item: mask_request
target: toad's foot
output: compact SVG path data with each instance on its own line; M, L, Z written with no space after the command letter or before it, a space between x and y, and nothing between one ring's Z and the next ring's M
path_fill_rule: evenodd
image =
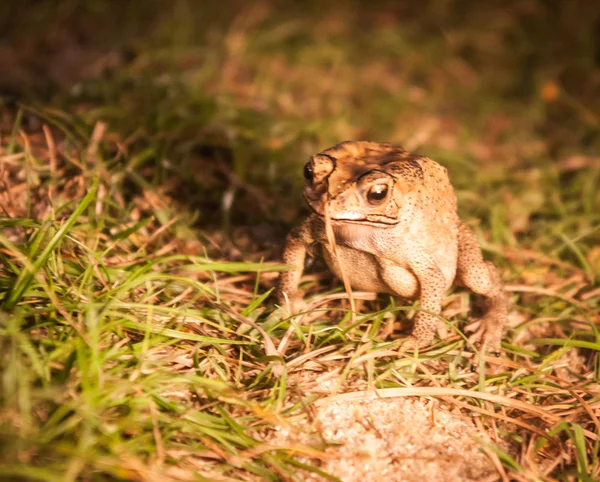
M399 350L399 355L402 355L407 352L413 352L418 351L431 345L434 338L421 339L411 334L402 344Z
M486 317L472 317L471 322L465 330L466 333L471 333L468 337L469 342L473 344L480 345L485 350L495 354L499 355L501 351L501 346L502 324L495 320L491 320Z
M308 311L309 304L304 300L304 291L298 291L293 297L289 297L285 296L281 293L277 293L277 297L278 303L284 311L291 315L296 315Z

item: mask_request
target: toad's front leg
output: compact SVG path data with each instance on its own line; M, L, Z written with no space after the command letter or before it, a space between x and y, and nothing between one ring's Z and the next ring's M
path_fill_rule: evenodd
M482 314L479 320L479 328L471 339L473 342L482 339L483 343L494 353L499 354L500 352L503 328L506 324L508 315L508 300L504 292L503 284L494 265L490 262L484 261L479 245L473 232L466 225L461 224L459 230L459 243L457 280L479 295L483 296L483 301L479 306L482 310Z
M313 234L315 220L312 215L302 224L293 229L288 235L286 239L286 246L283 255L283 262L292 268L281 273L277 283L276 296L277 301L280 305L285 306L289 303L289 307L292 315L302 311L305 306L303 299L303 292L297 289L303 272L306 253L309 246L315 242Z
M438 320L437 316L441 311L441 303L445 294L447 284L443 274L439 268L425 252L411 253L411 261L409 269L412 274L412 287L409 283L406 276L401 277L397 276L398 270L392 262L382 263L382 276L389 287L402 297L412 297L405 294L412 292L419 297L421 311L416 314L412 333L402 345L401 351L411 351L428 346L432 343L437 328Z

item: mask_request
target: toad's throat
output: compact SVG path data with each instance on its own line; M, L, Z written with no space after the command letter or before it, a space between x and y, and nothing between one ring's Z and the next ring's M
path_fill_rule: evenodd
M332 220L331 225L335 239L335 243L338 245L369 252L371 251L374 239L382 235L382 231L386 231L394 226L391 225L378 223L378 224L365 221L361 222L341 222L336 220Z
M332 227L336 244L339 245L363 251L369 251L374 237L377 237L378 228L383 229L390 226L381 225L375 226L364 222L360 223L343 223L332 221Z

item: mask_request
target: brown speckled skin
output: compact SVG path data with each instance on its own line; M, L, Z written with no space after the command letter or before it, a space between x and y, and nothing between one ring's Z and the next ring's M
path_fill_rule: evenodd
M456 198L445 168L428 158L407 152L391 145L360 141L346 141L315 155L307 165L304 195L314 213L288 235L283 261L294 268L281 274L276 295L281 305L289 301L294 312L302 308L302 294L298 289L307 248L316 243L322 245L325 260L335 275L341 277L339 265L325 235L324 206L328 202L339 260L353 288L366 291L383 292L409 299L419 298L422 311L417 312L412 333L403 346L403 350L421 348L432 343L438 319L430 313L440 314L442 298L453 283L464 285L483 298L478 336L492 352L499 352L503 327L507 316L507 305L501 281L493 265L483 260L480 248L471 230L460 221L456 212ZM379 192L388 188L384 199L369 199L367 193L374 187Z

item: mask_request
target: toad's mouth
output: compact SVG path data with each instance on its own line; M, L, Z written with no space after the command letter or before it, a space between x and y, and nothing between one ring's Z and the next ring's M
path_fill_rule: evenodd
M342 218L329 217L333 227L348 225L367 225L382 228L390 228L400 223L397 219L388 218L381 216L377 216L375 219L362 215L362 217ZM326 216L322 213L315 211L316 214L322 219L325 224L327 220Z

